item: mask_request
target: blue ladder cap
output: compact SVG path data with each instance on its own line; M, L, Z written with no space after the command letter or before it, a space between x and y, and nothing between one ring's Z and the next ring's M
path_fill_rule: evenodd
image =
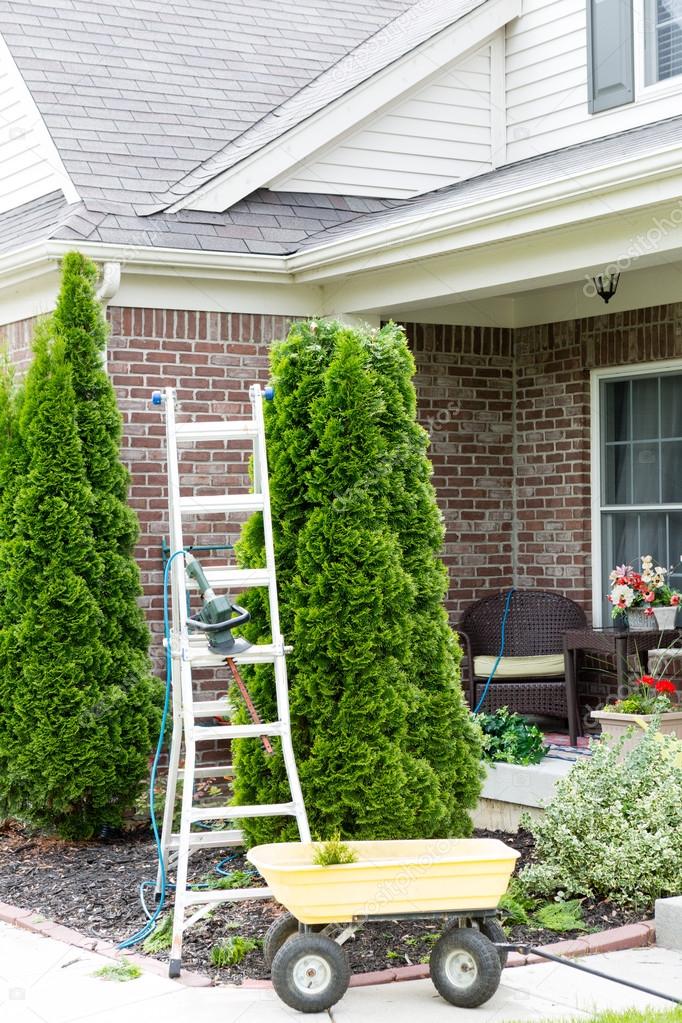
M270 385L264 388L263 395L266 401L271 401L274 399L275 393L275 388Z
M162 392L159 390L154 390L151 395L151 401L152 405L158 406L162 404Z

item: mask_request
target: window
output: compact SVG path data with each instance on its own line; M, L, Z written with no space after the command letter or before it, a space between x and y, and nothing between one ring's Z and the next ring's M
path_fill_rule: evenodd
M644 554L651 553L658 564L677 567L670 584L682 590L682 568L679 563L682 552L682 367L676 370L631 376L602 378L599 383L600 468L598 522L596 526L600 532L601 560L600 592L604 609L609 608L604 596L608 589L608 575L612 568L621 563L637 565L637 558Z
M648 85L682 74L682 0L645 0L645 80Z

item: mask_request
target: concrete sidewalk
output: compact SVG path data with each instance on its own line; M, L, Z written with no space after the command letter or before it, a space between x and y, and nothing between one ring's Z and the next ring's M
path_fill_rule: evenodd
M648 1007L666 1008L671 1004L608 982L589 977L563 966L539 965L506 970L501 987L493 999L478 1010L458 1010L441 1000L428 980L351 989L331 1013L303 1016L283 1006L271 990L224 988L188 988L150 973L124 984L93 977L94 971L112 960L0 923L0 1020L4 1023L224 1023L281 1023L286 1020L344 1023L456 1023L498 1023L552 1019L589 1019L592 1013L605 1008ZM650 947L589 957L589 963L597 968L682 997L682 954Z

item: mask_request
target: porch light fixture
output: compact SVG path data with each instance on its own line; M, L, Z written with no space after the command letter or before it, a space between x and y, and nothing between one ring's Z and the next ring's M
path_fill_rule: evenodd
M620 272L615 273L605 273L597 276L593 279L597 294L601 297L607 305L610 300L616 293L618 286L620 276Z

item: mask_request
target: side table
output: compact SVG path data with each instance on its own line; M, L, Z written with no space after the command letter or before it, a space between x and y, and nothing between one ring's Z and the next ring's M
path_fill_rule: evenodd
M646 654L651 650L663 645L682 632L679 628L662 632L656 628L649 631L633 631L611 627L594 627L582 629L568 630L564 635L564 649L565 671L569 717L569 735L571 744L576 745L578 734L582 734L577 698L577 679L579 654L585 651L590 651L614 654L616 661L616 673L619 692L624 687L627 677L628 657L633 654Z

